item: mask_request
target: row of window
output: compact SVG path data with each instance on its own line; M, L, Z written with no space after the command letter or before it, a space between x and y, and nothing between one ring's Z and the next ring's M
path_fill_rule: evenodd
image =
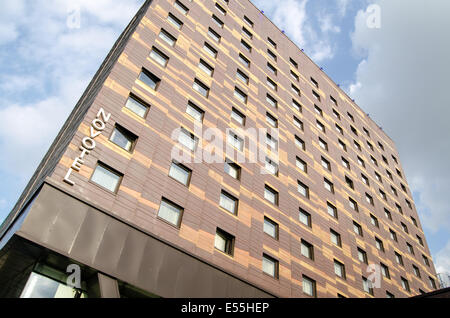
M198 140L193 134L183 129L180 135L179 142L192 151L194 151ZM233 214L237 214L237 204L238 200L229 194L223 193L221 197L221 206ZM264 195L265 199L278 206L278 192L270 187L266 185ZM234 178L239 179L241 170L239 166L229 161L225 165L225 171ZM176 179L185 185L190 178L190 170L180 165L174 165L180 173L185 175ZM189 101L187 111L193 118L201 119L203 115L196 106ZM229 135L228 141L238 149L243 150L243 139L235 135ZM298 185L298 192L309 199L309 188L299 180ZM278 171L278 167L269 158L266 162L266 169L274 174ZM242 124L245 122L245 117L239 112L234 109L231 117ZM328 210L331 215L337 218L337 209L328 202ZM324 185L330 192L334 192L334 187L332 183L325 178ZM297 157L297 166L306 172L306 164ZM354 210L358 211L358 207L357 202L350 198L350 205ZM322 164L325 168L330 169L330 163L322 157ZM369 204L374 205L373 199L370 195L366 193L366 199ZM379 223L375 216L371 215L371 222L375 225ZM127 103L128 109L130 104L134 106L139 103L134 99L131 99L132 103ZM346 183L353 188L353 182L346 176ZM376 244L379 249L383 248L382 242L376 239ZM405 232L408 233L407 225L401 223ZM129 149L134 142L127 140L128 147ZM386 214L391 219L390 212L385 209ZM122 132L122 139L127 139L123 135L131 136ZM420 243L423 245L421 238L417 236ZM391 236L396 235L391 229ZM412 218L413 223L417 225L414 218ZM305 143L301 143L302 149ZM170 174L172 175L173 167ZM296 141L300 143L298 138Z
M196 78L194 81L193 88L207 98L209 93L209 88ZM198 67L211 76L214 70L208 63L201 59ZM247 96L242 90L235 86L234 96L244 103L247 103ZM248 85L248 76L240 70L238 68L236 77ZM152 54L157 56L155 59L160 62L161 66L167 64L167 58L162 54ZM217 54L217 50L213 49L206 41L205 43L204 49L210 53L215 58ZM220 41L220 37L215 31L210 28L208 34L218 42ZM239 56L240 61L247 66L249 66L250 61L241 54ZM276 106L277 104L276 100L268 94L267 99L272 106ZM268 85L276 90L277 86L275 82L268 77ZM276 75L276 68L268 62L268 68ZM325 132L325 126L317 120L317 127ZM244 27L243 31L251 40L252 36L251 33ZM324 148L328 148L327 143L320 139L320 145ZM254 27L250 20L246 16L244 19L249 26ZM213 15L213 20L218 22L219 25L223 26L223 22L219 23L220 19ZM318 82L313 78L310 79L314 86L318 87ZM316 105L316 112L323 116L322 110ZM372 163L378 166L376 159L371 156ZM381 176L375 172L378 181L382 183ZM364 161L358 157L358 162L365 167ZM369 183L367 177L362 176L364 182L368 185ZM398 196L397 190L391 186L391 191ZM163 38L169 38L163 29L160 34L165 34ZM344 164L349 167L349 162L345 159L343 159ZM290 58L291 64L299 66L298 64ZM333 110L336 116L340 119L340 116L335 109ZM241 112L238 117L240 117L241 123L244 117ZM346 147L344 143L340 141L340 145L346 150ZM407 193L406 187L402 184L401 184L403 191ZM366 128L364 128L365 133L369 136L371 135ZM314 94L320 101L320 95L314 92ZM274 42L269 38L269 43L276 48L273 44ZM342 129L336 124L337 129L343 133ZM351 126L353 132L358 134L355 128ZM348 113L348 115L354 122L354 117ZM362 149L356 141L355 141L357 148ZM169 18L173 21L173 15L169 14ZM331 96L332 101L337 104L337 101ZM370 148L373 150L373 146L368 142L367 142ZM388 175L392 178L392 174L387 170ZM379 143L380 147L384 150L383 144ZM401 172L397 169L397 173L401 176ZM173 36L170 44L174 43ZM272 117L268 120L273 119L273 115L267 114ZM239 111L236 110L232 112L234 114ZM299 120L293 119L297 123ZM406 199L407 203L410 205L409 201ZM380 190L381 194L385 193ZM178 22L178 26L181 27L181 26ZM393 158L397 161L395 157Z

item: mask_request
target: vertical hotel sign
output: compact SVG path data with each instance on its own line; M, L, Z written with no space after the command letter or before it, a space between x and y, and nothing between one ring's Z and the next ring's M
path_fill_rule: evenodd
M110 120L111 116L110 112L107 115L103 108L100 108L95 119L91 122L90 129L90 135L83 138L79 149L81 153L73 162L66 174L63 181L72 186L74 186L75 182L71 180L72 173L75 171L78 172L80 171L85 162L85 157L89 155L96 147L96 143L95 139L100 136L106 127L106 123Z

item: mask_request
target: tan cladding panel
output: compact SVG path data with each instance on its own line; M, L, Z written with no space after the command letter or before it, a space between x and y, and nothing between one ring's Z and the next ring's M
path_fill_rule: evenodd
M400 183L407 184L397 173L391 155L398 156L394 143L302 52L247 0L217 3L227 11L226 15L221 14L213 1L181 1L190 11L185 15L173 6L173 1L154 1L124 50L50 179L62 187L78 193L88 201L100 206L130 223L192 253L282 297L305 297L302 288L302 275L316 280L318 297L336 297L338 293L350 297L365 297L362 287L362 276L367 276L365 265L358 260L357 247L365 249L370 263L389 265L391 280L383 280L381 289L375 289L375 297L384 297L386 289L400 298L412 295L401 291L400 277L407 277L413 293L429 290L427 276L435 276L434 268L423 265L420 255L425 254L431 262L430 252L416 243L416 233L425 241L422 230L412 225L409 215L418 220L417 212L406 207L405 197L413 204L412 197L401 190ZM242 164L241 181L235 180L225 173L223 164L185 164L192 172L189 188L170 178L171 152L175 144L171 137L173 130L183 127L194 133L194 121L185 111L189 100L205 112L203 122L204 128L218 128L222 131L240 126L230 117L233 106L246 116L246 127L267 127L266 112L277 118L280 130L280 172L278 177L260 174L261 164ZM80 171L72 173L73 187L62 181L80 152L80 147L100 109L112 115L101 135L95 138L96 146L85 158ZM98 160L124 175L116 195L99 187L90 180ZM179 230L156 217L163 197L185 208ZM109 140L117 123L139 137L131 154ZM214 238L217 227L235 236L234 257L229 257L214 249ZM123 107L130 93L149 104L150 109L144 120ZM222 189L239 199L238 215L234 216L219 207L219 199ZM279 279L274 279L262 273L262 254L267 254L279 261ZM137 77L143 67L162 80L156 91L145 86ZM279 224L279 239L275 240L262 232L265 215ZM279 192L279 206L273 206L264 199L264 185L269 185ZM170 59L164 68L149 57L153 46ZM191 88L196 77L211 89L206 99ZM314 261L304 258L300 250L301 239L314 246ZM312 228L302 225L299 220L300 207L312 215ZM346 279L338 278L334 272L334 258L345 265ZM198 68L200 58L214 68L214 75L210 78ZM158 36L162 28L177 39L173 48ZM247 104L240 103L232 94L236 85L248 96ZM310 191L310 199L303 198L297 191L298 180L307 185ZM342 247L337 247L330 241L330 228L341 235ZM180 31L166 20L169 12L184 24ZM217 50L217 58L211 57L202 49L205 41ZM248 86L235 78L238 68L250 77ZM308 172L304 173L296 167L296 156L308 164ZM334 184L335 194L330 194L323 186L324 176ZM338 221L328 214L327 201L338 209ZM386 176L382 155L388 158L393 181ZM405 267L396 266L394 251L402 252ZM279 102L277 110L266 103L267 92ZM375 249L375 236L383 240L386 252L381 252ZM362 225L364 237L358 237L353 230L353 221ZM295 144L295 135L306 141L306 151L300 150ZM349 209L349 196L358 201L359 213ZM411 276L413 263L421 269L422 280ZM208 34L209 26L222 37L217 44ZM325 171L320 164L322 156L331 163L331 172ZM247 69L238 59L240 52L252 62ZM252 53L245 52L240 45L242 38L252 46ZM277 82L277 91L273 91L266 83L267 76ZM374 228L370 222L370 213L378 217L380 228ZM389 228L397 231L398 243L390 242ZM304 123L304 131L298 129L293 123L294 116ZM210 18L214 14L225 23L221 29ZM365 192L373 196L375 207L365 203ZM303 106L302 113L292 108L292 98ZM253 34L253 39L246 39L242 32L243 25ZM355 189L351 190L345 183L345 175L354 181ZM406 241L414 246L415 256L407 254ZM392 211L393 221L387 220L384 215L384 207ZM328 151L322 150L319 145L319 137L328 143ZM361 172L370 179L370 188L361 182ZM291 89L292 83L301 90L301 96L295 96ZM342 166L342 156L351 163L351 171ZM398 198L390 194L390 184L398 188ZM325 125L325 134L316 128L317 119ZM379 196L379 188L389 195L387 203ZM278 61L272 61L267 52L268 48L276 54ZM269 61L278 71L273 75L266 66ZM403 233L399 222L407 223L409 234ZM244 13L253 23L253 29L243 21ZM347 152L339 148L339 139L347 144ZM290 76L291 69L300 76L298 82ZM366 169L358 165L358 157L364 158ZM404 214L396 213L396 202L401 205ZM353 139L362 146L361 152L354 148ZM343 136L335 128L336 122L345 131ZM298 69L289 64L290 57L298 63ZM323 110L323 116L316 114L315 104ZM276 50L266 41L270 38L277 44ZM367 140L375 147L373 152L367 147ZM333 109L340 113L340 119L334 118ZM382 176L382 182L376 181L375 172ZM314 98L313 90L320 95L320 102ZM371 163L370 156L376 158L378 166ZM363 128L369 129L371 136L365 136ZM358 137L352 133L351 125L358 131ZM378 140L384 145L384 151L378 147ZM347 116L347 112L354 116L355 123ZM315 88L311 77L320 85ZM330 96L336 99L337 106L331 101Z

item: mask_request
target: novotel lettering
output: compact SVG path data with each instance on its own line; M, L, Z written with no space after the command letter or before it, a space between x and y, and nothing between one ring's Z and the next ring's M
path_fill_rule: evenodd
M75 183L70 178L73 171L80 171L85 162L85 157L89 155L96 147L96 143L95 139L100 136L106 127L106 123L110 120L111 116L110 112L107 115L103 108L100 108L95 119L91 122L90 129L90 135L83 138L81 144L80 148L81 154L75 159L65 175L64 182L74 187Z

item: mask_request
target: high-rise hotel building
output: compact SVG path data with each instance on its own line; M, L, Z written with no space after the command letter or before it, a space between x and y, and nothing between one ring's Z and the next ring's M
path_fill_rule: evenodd
M436 273L394 142L312 61L248 0L152 0L145 3L119 38L59 133L0 231L0 297L9 297L400 297L409 297L436 289ZM251 128L278 128L277 137L269 134L259 142L278 149L278 161L237 162L223 155L222 162L184 162L173 159L173 149L184 148L194 151L208 142L194 130L200 122L204 130L215 127L225 135L224 141L246 157L250 152L248 139L238 132ZM264 166L274 173L262 173ZM172 137L178 131L178 139Z

